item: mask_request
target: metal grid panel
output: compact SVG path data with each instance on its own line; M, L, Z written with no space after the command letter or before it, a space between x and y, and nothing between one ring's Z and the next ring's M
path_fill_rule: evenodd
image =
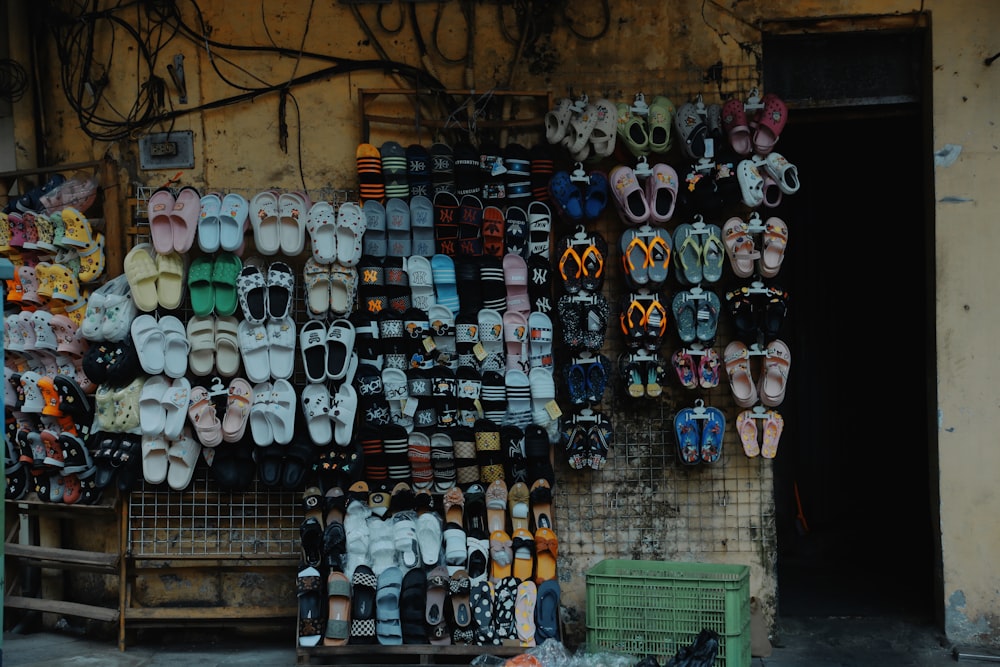
M133 557L142 558L190 556L259 558L296 556L299 552L299 527L302 517L301 501L298 493L270 489L256 481L247 492L239 494L220 493L202 468L184 492L144 488L133 491L130 497L129 522L130 551Z
M130 493L128 532L132 556L139 558L170 557L257 558L298 556L299 551L299 528L302 518L301 493L270 488L255 480L250 489L243 493L220 493L203 466L199 467L190 486L182 492L144 485ZM142 185L135 185L135 215L129 246L149 240L147 205L149 197L158 188ZM336 206L353 198L352 190L326 188L311 193L314 201L325 200ZM299 325L309 318L304 299L304 287L299 279L293 316ZM293 384L305 383L300 360L297 356ZM259 191L245 188L230 188L223 191L240 193L249 200ZM301 273L301 259L281 257ZM183 322L193 315L190 310L183 308L176 314ZM249 244L246 258L252 254Z
M631 399L619 377L609 389L603 404L592 407L611 417L615 433L605 469L574 471L564 464L559 466L554 505L559 525L572 527L577 534L564 542L568 554L604 558L666 560L701 560L701 554L747 554L772 553L776 543L771 461L745 457L734 424L740 410L733 401L725 375L717 388L690 390L682 387L672 375L658 399ZM566 85L566 93L608 96L612 101L630 102L635 92L644 92L648 101L657 94L665 94L678 105L701 94L705 104L721 103L732 96L744 98L759 84L760 71L756 65L741 65L708 71L680 70L657 72L574 72L574 81L587 81L587 90L573 90L573 84ZM714 465L684 466L678 459L673 419L678 409L694 406L696 398L723 411L727 421L722 458ZM594 229L602 233L611 249L611 260L605 262L604 294L613 310L603 353L614 362L626 348L618 328L619 302L628 289L624 279L618 242L624 227L611 207ZM714 349L721 355L726 344L734 338L731 324L722 312ZM671 315L661 356L667 359L680 345ZM716 292L724 303L724 292L739 282L728 272L720 283L703 286ZM680 287L672 277L661 292L665 305ZM692 221L675 216L665 227L671 234L679 223ZM682 165L670 153L667 160L681 174ZM725 219L705 219L721 226Z

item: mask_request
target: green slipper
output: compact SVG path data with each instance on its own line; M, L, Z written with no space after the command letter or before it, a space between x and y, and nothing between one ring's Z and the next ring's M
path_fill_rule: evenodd
M213 258L209 256L197 257L191 264L188 273L188 288L192 309L195 316L203 317L213 313L215 306L215 300L213 282Z
M242 260L234 254L229 252L224 252L215 257L212 273L212 280L214 291L214 308L216 313L221 316L229 316L234 314L238 305L237 279L242 269Z

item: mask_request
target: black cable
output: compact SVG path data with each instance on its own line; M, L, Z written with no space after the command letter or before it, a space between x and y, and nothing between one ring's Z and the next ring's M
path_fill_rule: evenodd
M448 56L441 50L439 39L439 30L444 7L447 3L446 0L440 0L438 4L438 8L436 12L431 34L431 41L439 57L449 64L457 64L464 63L468 55L467 51L461 57L453 58ZM463 15L466 19L467 30L471 30L471 26L468 25L467 18L463 7Z
M11 103L15 103L22 99L28 87L28 74L24 67L16 61L9 59L0 59L0 99L4 99Z
M574 6L570 3L563 4L562 9L563 17L570 31L577 37L586 41L596 41L604 37L610 28L611 20L611 12L609 0L601 0L603 19L603 25L596 35L584 35L575 28L573 19L567 9Z
M394 28L390 28L385 25L383 18L383 11L387 4L379 4L376 11L376 17L379 27L385 32L390 35L395 35L401 32L405 24L405 16L402 7L400 7L399 16L399 24ZM410 2L411 8L413 3Z
M351 72L366 70L397 74L431 90L443 91L444 87L434 76L416 67L390 60L354 60L288 48L248 46L218 42L210 38L200 6L191 0L201 32L186 24L174 2L149 2L121 4L111 10L98 11L96 0L86 5L77 5L78 14L46 23L53 35L59 60L63 90L85 133L95 140L112 141L128 138L137 131L158 123L173 122L176 118L253 99L259 96ZM239 94L185 109L163 111L163 105L170 99L166 92L166 82L155 74L157 56L165 43L180 35L206 51L213 68L221 80L243 92ZM115 39L119 28L136 42L138 93L129 113L117 111L103 95L103 89L109 81L111 62L99 64L94 61L95 37L99 20L110 26L111 40ZM294 76L280 85L265 82L218 53L223 50L271 53L303 59L316 60L335 64L300 76ZM216 61L232 64L260 82L258 87L244 86L228 79L220 70ZM138 20L138 29L114 14L123 7L139 7L146 12L147 25ZM110 109L118 118L106 117L100 109ZM102 73L95 79L93 72Z

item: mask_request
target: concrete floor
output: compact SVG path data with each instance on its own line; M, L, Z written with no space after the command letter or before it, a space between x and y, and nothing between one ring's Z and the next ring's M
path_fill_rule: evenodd
M953 649L935 629L917 622L882 617L795 617L781 622L772 655L766 658L754 658L750 667L941 667L957 664ZM176 640L171 638L166 642L147 637L124 652L118 650L113 641L84 638L68 634L47 631L28 634L4 633L1 664L10 667L176 667L233 667L244 665L258 667L289 667L300 663L291 642L285 643L273 638L261 640ZM964 665L988 664L980 660L963 659Z

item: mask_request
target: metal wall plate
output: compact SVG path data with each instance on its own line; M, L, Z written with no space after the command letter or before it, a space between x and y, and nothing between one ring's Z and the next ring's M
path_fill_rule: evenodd
M193 131L176 131L168 133L152 133L139 138L140 168L144 170L179 168L185 168L189 169L194 167L193 139Z

